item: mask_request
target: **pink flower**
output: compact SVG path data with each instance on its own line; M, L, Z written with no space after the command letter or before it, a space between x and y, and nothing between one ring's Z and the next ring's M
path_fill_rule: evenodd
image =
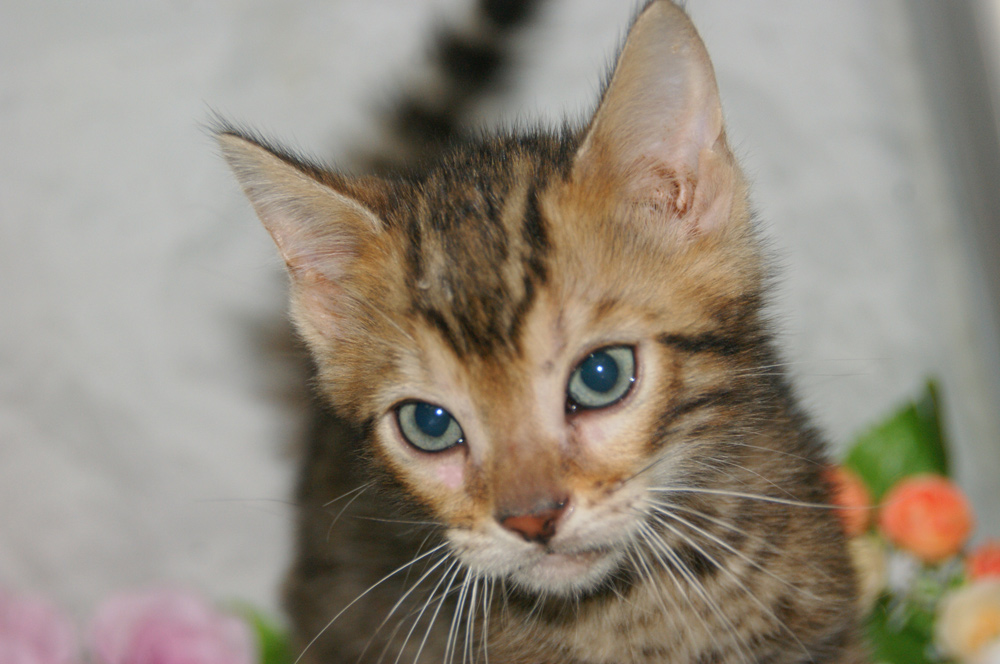
M4 664L75 664L78 660L76 636L71 622L46 601L36 597L12 595L0 589L0 661Z
M235 617L218 612L199 596L188 592L165 590L155 590L142 593L126 594L111 598L99 607L91 632L92 651L96 664L252 664L256 659L256 643L247 625Z

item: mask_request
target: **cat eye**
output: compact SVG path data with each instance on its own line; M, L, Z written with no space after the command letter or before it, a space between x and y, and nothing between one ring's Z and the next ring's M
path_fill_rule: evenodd
M399 428L406 440L415 447L426 452L440 452L451 448L464 442L464 435L457 421L448 411L438 406L424 402L412 401L403 404L397 408L396 415Z
M595 409L607 407L622 399L629 391L635 380L635 358L633 348L628 346L614 346L596 350L585 358L576 368L571 375L567 390L567 410L572 412L578 409Z

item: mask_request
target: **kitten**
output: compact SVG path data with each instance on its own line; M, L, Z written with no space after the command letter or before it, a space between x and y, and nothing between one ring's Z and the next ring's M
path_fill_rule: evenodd
M432 168L402 177L347 177L314 165L229 126L218 132L223 153L289 267L293 319L316 361L316 388L334 413L317 431L301 476L299 550L286 593L299 644L310 661L485 661L514 664L618 663L861 662L854 583L841 528L829 508L822 446L782 376L763 308L768 274L750 214L746 182L726 142L717 87L705 48L685 13L667 0L652 0L636 18L597 110L586 128L555 133L500 134L452 146ZM347 510L336 524L327 510Z

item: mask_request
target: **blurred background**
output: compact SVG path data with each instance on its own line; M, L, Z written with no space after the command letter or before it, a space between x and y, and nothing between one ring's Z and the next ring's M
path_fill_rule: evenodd
M214 111L323 158L343 161L379 136L374 112L401 84L418 78L432 29L442 20L462 20L470 0L180 0L136 3L5 0L0 7L0 586L48 594L82 616L100 599L120 589L169 582L199 587L217 599L239 598L275 610L280 579L289 556L295 447L305 421L300 351L289 340L281 262L216 152L205 126ZM754 184L753 197L782 273L774 305L787 360L808 407L837 447L922 388L927 376L939 377L957 477L977 505L981 534L1000 535L1000 155L995 108L1000 108L1000 1L844 0L805 3L794 0L689 0L688 7L715 61L732 142ZM550 0L518 41L518 63L503 93L483 100L475 121L484 124L583 119L594 103L602 75L628 23L634 3L602 0Z

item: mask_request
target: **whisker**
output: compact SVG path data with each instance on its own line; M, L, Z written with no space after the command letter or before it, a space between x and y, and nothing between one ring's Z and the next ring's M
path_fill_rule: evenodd
M670 613L667 609L663 599L663 592L658 592L660 588L656 582L643 556L636 551L636 542L631 542L625 551L626 558L629 562L642 583L657 592L654 592L655 599L666 616ZM628 645L631 662L636 660L634 644L629 639Z
M785 557L787 553L761 536L741 529L728 521L710 516L699 510L663 501L650 501L650 505L677 510L693 515L719 526L730 530L746 538L761 544L779 557ZM823 570L806 561L810 569L825 578L831 580L829 575Z
M351 515L349 518L368 521L393 524L414 525L421 525L441 527L441 523L433 521L423 521L399 519L390 519L357 515Z
M821 601L815 595L802 589L777 575L762 565L720 538L692 523L686 519L665 509L654 507L656 513L673 519L683 524L742 559L761 572L794 590L803 594L811 599ZM685 537L663 521L660 522L680 536ZM685 538L688 543L695 547L694 542L689 539Z
M660 588L651 569L645 559L640 552L635 551L630 547L626 553L633 566L639 571L642 578L653 588ZM657 591L656 596L657 602L666 615L670 613L664 602L664 593Z
M468 604L467 619L465 630L465 646L462 660L463 664L467 662L472 663L474 629L475 627L475 613L478 608L477 603L477 595L479 584L479 577L475 576L473 582Z
M817 366L823 365L846 364L860 365L867 368L874 363L884 362L884 358L828 358L820 360L801 360L772 363L738 369L733 373L738 376L755 375L772 375L772 374L758 374L754 373L768 369L779 369L785 367L808 365ZM840 376L863 375L871 372L851 372L829 373L808 372L802 375L811 376ZM774 375L780 375L785 372L773 372Z
M367 485L363 486L359 492L357 493L344 505L330 523L326 536L328 542L329 541L334 527L346 510L374 483L370 483Z
M804 456L785 451L724 438L713 438L711 442L715 445L723 445L757 450L777 455L796 459L818 467L827 465ZM659 456L640 468L621 482L625 483L629 482L660 465L677 460L678 454L664 454ZM684 459L688 462L695 459Z
M826 503L813 503L770 496L763 494L754 494L717 489L711 489L695 487L679 486L681 487L649 487L649 491L660 493L691 493L723 496L755 500L798 507L825 509L840 509L839 506Z
M483 614L482 639L480 648L483 658L485 664L489 663L488 652L489 622L491 613L490 609L492 605L494 588L495 588L495 579L489 577L485 577L485 589L482 597L483 601Z
M419 587L421 583L439 567L452 557L450 553L446 551L443 556L421 575L410 587L396 602L387 613L385 617L372 634L362 653L362 656L375 637L410 595ZM391 644L392 636L389 641Z
M336 498L324 503L322 507L328 507L348 496L357 492L362 492L374 485L375 481L372 481L357 487L340 495Z
M805 456L796 454L781 450L774 449L762 446L748 444L742 441L728 440L723 439L716 441L718 444L758 450L782 456L786 456L815 466L822 467L826 466L827 464Z
M795 499L794 494L760 473L746 467L730 459L719 457L712 459L720 464L723 464L732 468L738 469L755 476L779 491L788 495L791 499ZM741 483L746 484L743 480L727 473L726 476Z
M690 459L691 462L709 471L715 476L720 476L737 483L746 484L738 477L724 469L718 466L724 464L724 459L717 457L713 457L708 459Z
M414 664L418 664L417 663L429 637L431 631L435 622L455 580L462 569L460 565L454 565L455 569L451 576L445 589L442 593L434 612L431 617L426 630L416 654L414 658Z
M447 664L452 664L455 652L459 627L459 622L466 599L471 577L471 573L467 573L463 580L457 600L456 605L446 642L446 646L444 660Z
M627 483L662 463L675 459L676 455L672 454L662 454L623 480L622 483Z
M711 635L713 631L692 600L683 582L678 578L669 562L665 560L663 554L657 551L650 538L660 539L659 535L651 528L649 524L643 521L643 525L646 532L641 533L644 539L648 551L659 565L667 574L673 585L677 589L693 615L698 619L706 635ZM690 622L685 620L683 623L689 638L695 643L694 628ZM674 598L673 605L679 608L677 601Z
M416 550L415 555L419 555L424 549L428 542L435 533L433 531L427 533L418 546ZM410 575L414 570L413 566L407 570L403 580L403 585L406 585L409 581ZM424 569L428 568L425 564Z
M642 522L655 539L650 541L666 555L695 592L699 595L709 609L729 630L741 643L741 655L745 661L749 662L748 654L751 649L745 639L736 629L725 613L693 572L684 562L676 552L664 543L648 523ZM712 634L713 630L709 629L706 622L707 633ZM658 521L664 526L670 528L668 524ZM697 609L693 607L692 610L699 615Z
M452 560L452 563L445 569L440 578L434 586L421 606L420 610L416 613L416 617L407 634L393 663L398 664L405 650L406 646L424 614L426 610L434 600L438 589L452 571L459 563L458 558Z
M377 587L393 576L443 548L448 544L442 543L425 553L413 559L386 575L370 586L344 607L309 641L302 651L294 661L293 664L299 664L302 658L312 646L334 623L340 616Z
M733 372L737 375L741 375L746 372L756 371L766 369L771 369L797 365L806 363L805 361L799 360L797 361L790 361L778 362L769 364L757 365L743 369L738 369Z
M778 618L771 608L767 606L751 591L737 574L721 563L694 539L665 522L661 521L662 524L689 545L693 547L721 571L729 576L744 592L747 596L773 619L775 623L791 636L803 650L807 657L810 655L808 649L788 626ZM682 523L692 528L721 545L726 544L678 516L667 513L663 514L677 519ZM791 587L796 587L786 581L772 574L735 550L731 549L733 553L743 558L762 571Z

